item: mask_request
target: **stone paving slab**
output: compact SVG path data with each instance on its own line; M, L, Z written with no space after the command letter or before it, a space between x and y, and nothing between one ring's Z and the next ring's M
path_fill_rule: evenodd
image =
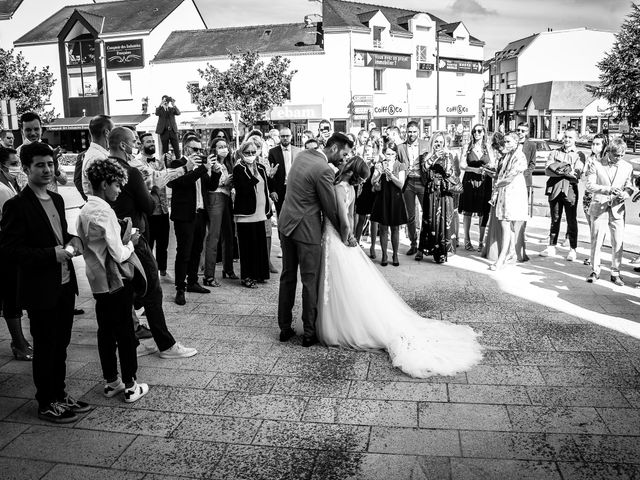
M190 478L343 480L348 479L585 479L640 478L640 291L604 283L586 285L587 266L557 258L544 259L535 255L543 245L529 242L531 262L490 274L487 262L476 254L461 251L444 266L402 258L400 268L381 270L403 298L420 314L469 326L481 332L486 354L478 366L454 376L412 379L393 367L385 352L366 352L320 347L302 348L299 336L284 344L277 341L277 278L254 290L241 288L238 281L225 280L209 295L188 294L184 308L173 304L174 286L163 282L167 322L176 339L201 351L190 359L162 360L156 354L139 358L138 378L151 386L150 394L134 404L102 397L102 375L97 352L95 314L81 259L76 259L81 291L77 301L87 312L77 318L68 355L68 390L95 407L75 424L55 426L37 419L30 363L12 360L6 327L0 323L0 478L177 480ZM622 275L631 282L639 278L625 262ZM274 235L273 259L279 269L277 239ZM299 331L300 296L293 311Z

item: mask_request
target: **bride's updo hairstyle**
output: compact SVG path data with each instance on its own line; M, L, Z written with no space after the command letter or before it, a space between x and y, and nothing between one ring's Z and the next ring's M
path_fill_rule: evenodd
M370 170L365 161L359 156L353 156L345 166L340 176L340 180L346 179L349 174L349 185L357 185L367 180L370 174Z

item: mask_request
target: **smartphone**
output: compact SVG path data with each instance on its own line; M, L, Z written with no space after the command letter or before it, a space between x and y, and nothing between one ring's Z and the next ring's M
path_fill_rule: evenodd
M73 255L75 254L75 248L71 245L67 245L64 250Z
M138 234L139 230L137 227L132 227L131 230L131 235L135 235Z

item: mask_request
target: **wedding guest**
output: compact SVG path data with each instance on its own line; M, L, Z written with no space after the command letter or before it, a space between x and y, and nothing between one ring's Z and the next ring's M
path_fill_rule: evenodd
M485 242L481 256L495 263L499 255L501 245L502 231L500 223L496 216L496 207L492 200L489 217L488 226L486 231ZM496 161L495 168L491 168L486 166L482 168L486 175L492 178L492 182L494 183L502 167L503 161L505 154L505 136L500 132L495 132L492 137L491 144L491 148L493 152L493 156Z
M310 138L304 142L304 149L307 150L317 150L319 147L319 142L314 138Z
M563 135L563 146L559 149L552 151L546 163L546 168L545 172L548 177L545 193L548 197L551 213L551 222L549 242L549 246L539 254L544 257L556 255L556 247L562 219L563 211L565 212L567 224L567 234L570 244L570 248L566 261L575 261L578 235L577 211L578 193L578 182L584 169L585 157L583 153L577 150L576 144L577 136L577 129L568 126Z
M533 173L536 163L536 153L537 149L535 144L529 140L530 126L525 122L520 122L517 127L516 131L519 139L519 143L523 153L527 161L527 169L524 174L528 192L529 203L533 201ZM529 260L526 250L526 231L527 221L521 223L517 236L516 242L521 248L519 254L525 261Z
M355 202L355 208L357 216L355 231L356 240L360 243L367 221L369 221L369 231L371 244L370 247L369 257L375 260L376 256L375 248L378 229L378 225L375 221L371 221L370 217L377 192L373 188L372 179L376 166L380 162L380 157L375 157L372 146L368 144L365 146L363 159L370 170L368 178L361 186L361 190Z
M226 140L219 137L213 137L209 151L216 156L212 163L211 178L208 185L207 202L209 225L208 235L206 240L205 257L204 285L219 288L220 284L215 278L215 270L218 253L218 245L222 250L222 259L223 265L222 274L223 278L237 279L233 265L233 240L234 236L233 215L233 208L231 196L231 190L233 186L233 178L232 174L234 165L231 152Z
M0 262L2 269L0 276L0 306L11 337L10 348L15 359L22 361L31 361L33 357L33 348L24 336L21 323L22 311L18 306L17 294L18 271L16 261L0 249ZM10 148L0 147L0 221L2 217L2 209L6 201L16 196L20 190L15 177L21 172L20 162L14 149Z
M83 245L79 238L68 234L64 201L59 194L47 190L55 171L53 153L48 145L38 142L22 146L20 158L28 183L19 193L4 204L1 223L0 251L16 261L18 272L17 280L18 304L26 308L29 317L31 334L33 338L33 380L35 384L39 418L53 423L68 423L78 420L77 414L90 411L89 405L73 398L67 393L65 384L67 348L70 342L73 322L74 300L78 290L74 268L71 258L82 253Z
M455 254L456 247L454 218L455 210L454 197L456 190L460 190L459 170L452 153L446 148L447 140L445 132L434 132L431 138L429 153L423 156L422 164L425 186L425 194L422 208L423 215L419 246L419 250L428 255L433 255L435 263L443 263L447 261L449 254Z
M472 138L461 157L460 168L464 173L462 180L462 190L458 211L463 214L464 239L465 251L475 251L470 238L471 221L474 214L478 216L479 224L479 240L478 251L482 252L485 233L490 211L490 202L492 190L492 178L483 174L483 167L491 167L494 163L491 155L491 151L487 144L486 132L483 125L477 124L472 129Z
M592 167L593 163L601 160L606 153L606 149L608 145L606 137L601 133L595 135L592 141L590 157L587 157L584 170L585 174L585 179L586 181L586 176ZM590 230L590 234L592 233L591 222L591 215L589 214L589 210L593 195L590 191L585 188L582 201L585 215ZM584 260L584 265L591 265L591 255Z
M633 192L633 166L623 159L626 152L627 144L620 138L614 138L609 145L607 153L599 159L593 160L587 173L587 191L591 192L593 196L589 209L591 220L591 247L592 271L587 281L591 283L599 279L601 250L605 234L605 224L608 224L611 238L611 281L619 286L625 286L620 274L620 266L622 262L625 219L625 200L629 198Z
M494 188L496 192L493 198L495 204L496 218L500 222L502 233L500 253L495 263L490 266L490 270L498 270L504 267L511 245L516 243L518 224L528 219L528 195L524 173L527 168L527 160L519 145L517 133L508 133L505 138L505 147L506 155L502 163ZM520 262L524 261L521 255L522 249L516 245L516 253Z
M369 137L369 132L365 129L361 129L359 132L354 145L356 155L364 158L365 152L365 147L368 143Z
M86 171L93 193L81 210L77 222L78 235L85 246L83 254L87 278L96 302L95 308L98 327L98 349L105 385L103 391L104 396L110 398L124 391L124 401L128 403L135 402L147 393L149 389L148 385L136 382L137 364L136 348L138 343L131 318L134 290L132 279L123 274L123 268L119 265L135 256L134 245L138 243L140 236L138 232L132 234L129 227L124 235L128 241L125 245L121 237L121 228L115 213L108 202L115 202L122 188L127 182L127 174L114 160L95 160ZM116 349L119 357L122 378L118 375Z
M255 143L251 141L245 141L238 150L240 159L233 169L233 180L236 192L234 207L234 214L236 223L241 265L241 284L248 288L256 288L256 283L261 283L270 278L269 265L269 259L265 229L265 222L270 211L270 205L268 200L267 173L265 166L258 162L258 149Z
M384 149L385 160L377 164L373 174L372 184L377 192L374 199L370 218L379 224L381 251L382 249L381 266L388 266L387 251L389 235L389 228L391 231L392 255L392 266L399 266L398 252L399 244L399 226L406 224L408 220L407 211L402 193L406 177L406 165L398 161L398 147L394 142L389 142Z

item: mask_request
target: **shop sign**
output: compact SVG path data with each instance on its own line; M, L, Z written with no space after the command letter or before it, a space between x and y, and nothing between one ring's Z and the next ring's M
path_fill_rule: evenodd
M408 109L406 102L387 102L379 101L374 104L373 112L373 116L377 118L382 117L406 117Z
M143 39L133 39L114 42L105 42L106 58L106 62L107 68L111 70L122 69L140 68L144 67L143 43Z
M299 105L285 105L278 107L273 107L270 113L270 118L273 120L297 120L320 119L322 118L322 104L301 104Z
M468 115L469 113L469 109L467 106L461 105L453 105L445 107L445 110L448 115Z
M354 66L384 68L411 69L411 55L406 54L377 52L360 50L354 50Z
M453 58L439 57L439 70L443 72L450 72L467 73L482 74L482 61L476 60L459 59Z

